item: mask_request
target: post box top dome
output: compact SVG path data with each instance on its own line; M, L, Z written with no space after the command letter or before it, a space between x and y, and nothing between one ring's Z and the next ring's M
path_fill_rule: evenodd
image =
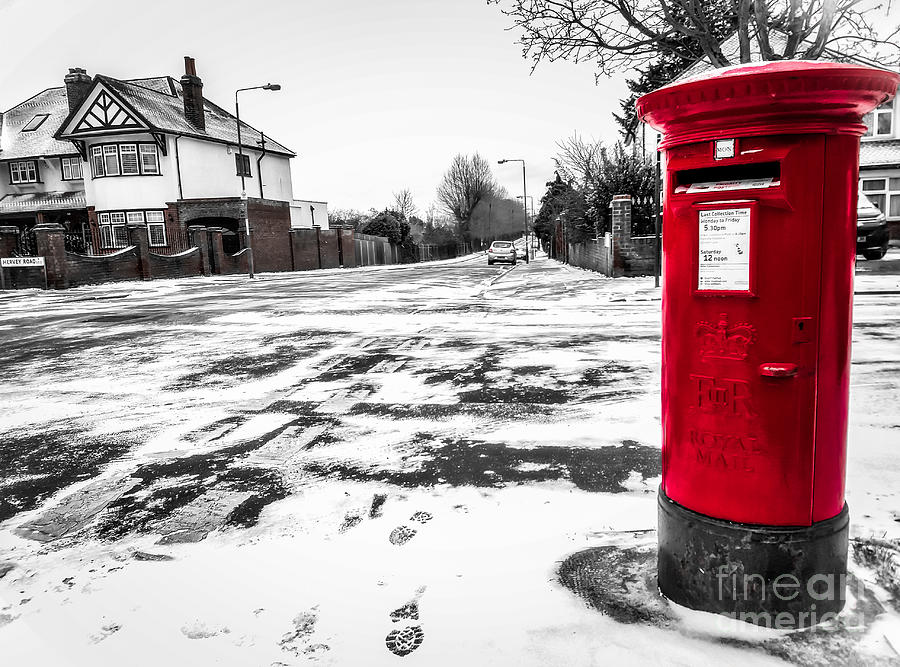
M900 83L900 74L859 65L797 60L745 64L712 71L668 85L638 98L636 105L639 118L664 134L663 147L724 137L795 133L845 133L863 135L865 128L861 121L863 115L893 97Z

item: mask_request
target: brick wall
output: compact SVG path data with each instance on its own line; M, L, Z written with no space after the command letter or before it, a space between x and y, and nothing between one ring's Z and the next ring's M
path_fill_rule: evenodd
M175 278L199 275L203 275L203 269L200 250L196 247L187 252L170 256L157 254L150 252L149 257L150 271L153 279L162 278Z
M318 244L318 229L304 229L292 229L290 233L292 246L293 270L310 270L320 268Z
M219 265L219 274L225 275L249 273L249 252L245 249L235 254L222 253L221 257L221 261ZM255 271L258 271L257 265L255 263Z
M292 251L290 233L290 210L288 202L250 198L248 202L248 215L251 227L254 262L256 272L292 271Z
M629 195L616 195L612 202L612 232L602 239L568 245L568 264L602 273L612 277L628 276L653 275L655 270L656 242L655 236L636 237L631 235L632 227L631 213L632 203Z
M127 249L114 254L102 256L87 256L66 252L66 271L69 287L92 284L140 279L140 274L137 254L134 249Z

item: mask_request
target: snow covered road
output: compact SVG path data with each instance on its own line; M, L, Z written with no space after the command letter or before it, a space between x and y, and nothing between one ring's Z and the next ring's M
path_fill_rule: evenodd
M842 647L845 657L891 661L898 628L897 601L872 563L857 565L868 595L885 610L854 634L840 629L797 636L715 627L701 615L667 611L653 624L598 611L560 583L559 563L581 550L619 543L644 554L653 546L659 473L659 294L649 279L610 280L542 258L528 266L489 267L480 256L463 261L289 274L116 284L57 292L1 293L0 311L0 645L3 665L288 665L307 664L533 665L781 663L783 658L810 663ZM857 296L848 494L855 538L900 537L900 465L897 461L900 296ZM866 286L894 285L896 276L866 275Z

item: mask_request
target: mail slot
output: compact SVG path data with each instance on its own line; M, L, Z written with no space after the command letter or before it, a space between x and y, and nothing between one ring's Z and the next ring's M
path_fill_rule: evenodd
M662 369L663 477L660 491L659 582L664 595L689 607L731 614L750 609L760 623L783 611L793 614L796 626L820 621L808 615L812 607L822 614L841 610L843 599L821 600L804 587L815 574L839 577L846 573L848 515L844 495L859 139L865 130L860 117L894 95L900 76L866 67L828 63L779 62L744 66L666 87L639 98L637 106L640 118L662 132L665 165L663 257L664 263ZM779 574L803 576L801 595L782 601L773 585ZM759 575L750 591L733 580L722 586L722 572Z

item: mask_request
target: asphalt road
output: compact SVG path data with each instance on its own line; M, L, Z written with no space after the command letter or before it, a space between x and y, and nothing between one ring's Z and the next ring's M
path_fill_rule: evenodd
M529 265L487 267L483 257L422 265L263 275L251 283L243 276L107 285L57 292L0 293L0 620L0 652L36 664L301 664L312 657L328 664L388 664L401 655L424 664L580 664L568 652L640 662L713 660L768 665L773 655L811 664L835 652L860 659L845 630L808 644L791 640L760 646L672 632L651 641L620 624L651 618L661 626L679 626L666 610L646 614L640 598L656 599L639 585L652 562L655 493L659 480L659 294L650 278L610 280L542 258ZM860 535L896 533L900 473L892 457L900 360L896 295L858 295L855 307L853 397L855 454L849 465L848 492ZM640 537L626 585L606 587L638 598L581 602L556 581L555 567L575 551L624 534Z

